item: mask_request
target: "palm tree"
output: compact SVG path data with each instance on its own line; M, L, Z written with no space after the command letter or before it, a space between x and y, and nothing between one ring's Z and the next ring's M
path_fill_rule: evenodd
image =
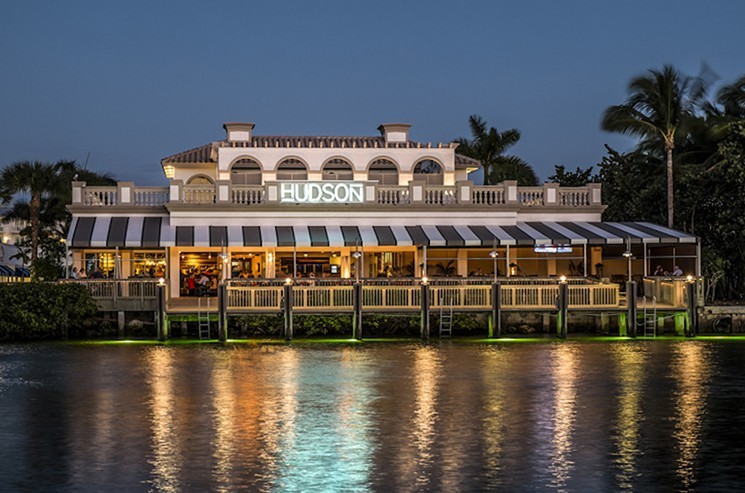
M27 161L20 161L5 168L0 175L0 201L9 202L15 194L25 194L29 195L28 210L30 225L31 247L31 257L32 263L36 260L38 253L40 229L40 219L44 199L48 198L57 188L58 178L54 165L37 161L33 162Z
M468 118L472 136L472 141L461 137L455 141L459 144L458 152L462 154L480 161L484 167L484 184L497 184L507 180L517 180L519 185L530 186L536 186L538 181L534 171L530 165L519 157L503 154L507 149L517 143L520 138L520 132L516 129L509 129L500 133L496 128L492 127L487 130L487 124L480 116L472 115Z
M648 74L634 78L629 84L630 96L624 104L609 107L603 115L601 126L603 130L641 137L640 148L653 149L663 147L667 168L667 192L668 226L672 228L674 213L673 170L673 152L676 146L676 134L693 113L692 80L688 77L682 75L670 65L665 65L661 71L650 70Z

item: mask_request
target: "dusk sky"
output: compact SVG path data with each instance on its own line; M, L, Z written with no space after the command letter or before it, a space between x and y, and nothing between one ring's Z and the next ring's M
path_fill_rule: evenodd
M727 84L745 72L745 1L543 1L509 2L381 1L373 2L327 1L217 2L169 1L90 1L5 1L0 8L0 168L19 160L73 159L123 180L145 185L166 184L159 162L162 157L224 138L223 121L255 121L257 135L375 135L380 122L411 122L411 139L434 143L469 136L468 116L475 113L500 130L517 127L523 135L520 143L509 151L531 163L542 181L548 178L556 164L585 167L596 164L605 153L604 143L625 151L632 147L632 139L602 132L598 125L605 107L624 102L629 79L668 62L689 76L698 74L703 61Z

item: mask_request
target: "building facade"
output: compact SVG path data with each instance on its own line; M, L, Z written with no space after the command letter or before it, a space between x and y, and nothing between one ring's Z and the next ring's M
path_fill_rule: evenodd
M425 143L410 140L408 124L382 124L378 135L366 137L318 136L255 136L253 123L225 123L226 138L167 157L160 162L170 185L166 187L139 187L131 182L119 182L117 187L90 187L82 182L73 182L72 223L68 238L75 268L106 277L163 277L168 280L170 297L186 297L211 289L224 279L294 279L399 278L407 277L490 278L577 276L617 281L651 275L659 264L670 273L678 266L685 274L700 275L699 241L695 237L654 224L602 222L601 184L568 188L549 183L539 187L518 187L515 181L489 186L474 185L468 175L482 166L476 160L457 154L457 144Z

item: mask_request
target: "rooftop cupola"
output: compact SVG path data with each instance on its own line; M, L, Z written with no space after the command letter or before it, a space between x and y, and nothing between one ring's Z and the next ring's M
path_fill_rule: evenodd
M255 125L254 123L241 123L233 122L231 123L224 123L223 127L226 131L227 142L251 142L252 132Z
M384 123L377 128L385 139L386 143L406 143L409 139L409 132L410 124L398 123Z

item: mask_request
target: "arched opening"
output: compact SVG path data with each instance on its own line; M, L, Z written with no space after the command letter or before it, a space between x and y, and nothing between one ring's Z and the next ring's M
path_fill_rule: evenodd
M188 180L187 185L213 185L214 183L212 179L204 175L197 175L192 177Z
M280 163L277 168L277 180L307 180L307 169L304 163L298 159L288 158Z
M414 180L424 180L427 185L443 185L444 181L444 176L442 168L435 160L427 159L420 161L415 165L414 172Z
M353 180L353 172L351 164L345 160L340 158L336 158L328 161L323 167L322 178L324 181L341 180L349 181Z
M368 170L368 180L373 180L377 181L382 185L398 185L399 183L398 169L395 164L390 160L381 158L372 162Z
M230 180L232 185L261 185L262 181L262 172L260 164L251 158L244 158L235 162L232 166Z

